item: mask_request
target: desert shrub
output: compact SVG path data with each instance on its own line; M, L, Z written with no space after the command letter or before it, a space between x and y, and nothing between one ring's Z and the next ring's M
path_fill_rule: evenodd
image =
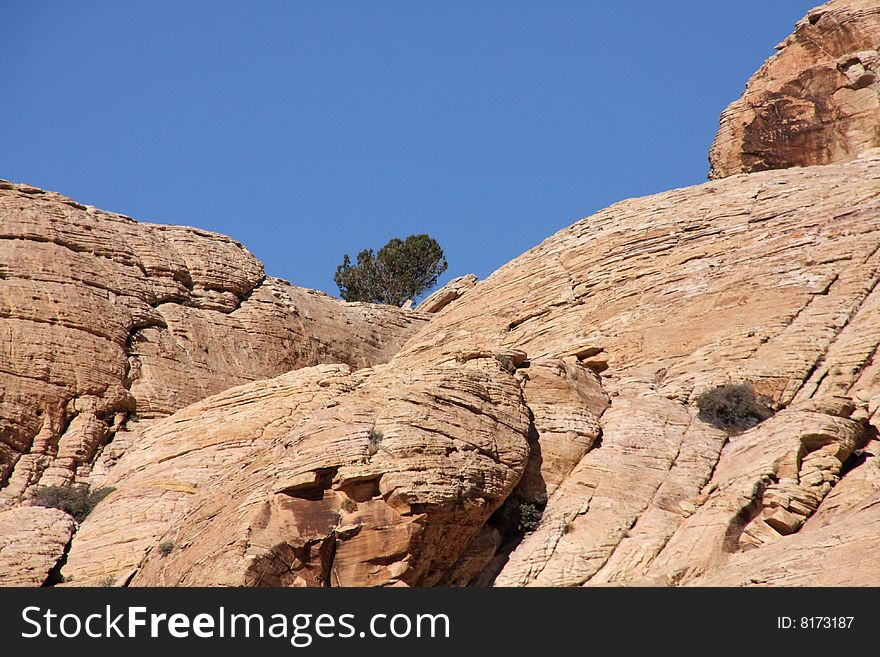
M410 299L414 300L420 295L435 286L438 278L447 268L447 263L442 249L436 240L425 234L408 236L405 240L393 238L375 254L370 248L357 254L357 264L352 264L348 254L344 255L343 263L338 266L334 279L344 300L379 303L400 306Z
M738 433L752 428L773 415L773 410L755 392L752 386L747 383L721 385L705 392L697 398L697 406L699 410L699 419L730 433Z
M380 447L381 441L383 440L384 436L382 432L373 428L369 433L368 453L371 457L378 452Z
M518 508L518 516L517 527L520 531L525 532L533 531L538 525L542 517L542 511L532 503L526 502L521 502Z
M515 492L509 496L499 508L490 516L489 523L500 531L504 541L512 540L519 541L527 533L536 529L541 520L545 505L539 500L532 499Z
M513 374L516 370L516 366L515 366L511 357L503 354L495 354L494 357L497 362L501 365L502 369L508 373Z
M346 497L342 501L340 506L342 510L348 513L352 513L358 510L358 505L355 501L350 498Z
M171 541L162 541L158 546L158 550L160 555L164 557L170 555L174 548L174 543Z
M57 508L71 515L79 524L85 519L100 501L116 489L110 487L100 488L92 491L87 483L79 485L49 486L40 486L35 489L33 500L37 505L49 508Z

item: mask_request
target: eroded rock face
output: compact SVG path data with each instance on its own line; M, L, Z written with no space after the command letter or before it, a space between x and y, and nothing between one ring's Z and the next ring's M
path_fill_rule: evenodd
M281 436L249 462L227 469L225 475L205 482L163 538L180 547L167 556L150 551L132 585L221 585L280 586L429 585L437 583L458 562L460 555L520 479L528 458L528 415L517 381L492 358L481 358L455 366L413 369L383 367L371 372L354 372L355 388L318 411L303 415L301 423ZM108 500L107 514L113 513L113 500ZM90 552L89 559L99 560L101 555Z
M875 356L880 334L877 285L880 273L880 156L870 153L850 163L755 174L621 203L567 228L498 271L436 318L390 364L453 361L456 353L503 349L524 351L533 365L544 359L559 359L599 373L612 405L599 416L602 437L551 486L541 523L506 555L502 548L486 569L496 584L569 586L613 583L698 583L745 551L758 553L805 531L813 514L822 514L825 497L849 476L852 461L876 426L880 384ZM698 420L691 402L700 392L727 381L748 381L786 411L728 445L728 435ZM764 461L736 456L747 435L768 450ZM698 516L718 506L719 539ZM731 499L720 495L728 479L744 482ZM878 582L876 573L863 566L863 583ZM846 413L827 401L845 397ZM740 524L735 545L724 533ZM825 522L835 524L838 514L830 509ZM699 536L684 536L691 523ZM570 448L583 441L565 440Z
M63 511L38 507L19 507L0 511L0 580L3 586L40 586L44 584L60 559L61 559L75 529L75 521Z
M700 578L745 552L761 550L786 536L797 533L806 519L813 515L839 479L844 466L856 447L863 444L864 424L850 417L854 407L843 399L829 399L796 404L728 443L720 457L708 485L688 498L678 498L678 520L675 529L649 558L626 559L632 537L623 542L612 558L589 584L602 584L633 580L659 583L700 584ZM641 517L632 532L636 540L644 533ZM866 583L878 580L866 572Z
M453 285L428 304L435 314L384 366L346 360L242 385L157 420L174 408L159 383L167 376L173 390L191 371L225 372L210 337L234 319L251 335L261 312L326 317L351 329L348 312L384 312L411 327L419 318L391 309L346 305L265 281L249 286L246 263L224 284L181 283L188 303L125 301L146 318L161 309L162 325L121 318L93 330L140 326L143 338L121 347L130 368L114 387L86 386L63 407L46 405L34 425L33 470L54 476L73 471L116 489L75 532L62 574L84 584L108 580L133 585L349 586L444 585L880 585L880 459L880 151L857 139L862 119L876 127L876 114L843 109L875 93L873 78L848 65L836 72L857 79L852 89L822 71L866 38L875 42L876 2L833 2L814 11L754 80L800 80L787 90L833 113L822 129L775 133L752 173L616 204L552 236L476 285ZM750 382L778 414L740 435L731 436L699 419L694 400L707 389L727 382ZM35 537L50 535L49 548L21 569L32 582L43 581L73 530L58 512L37 509L42 521L20 520L26 534L0 544L0 559L17 559ZM173 288L175 263L151 264L112 254L100 261L135 260L132 281L153 276ZM46 378L67 371L53 353L26 361ZM191 245L179 247L186 271L214 271ZM847 139L815 167L825 128ZM151 410L142 430L127 432L126 405ZM156 229L170 244L197 239L183 229ZM46 325L52 327L76 313L60 308ZM210 346L210 356L184 347L189 341ZM345 336L307 353L331 353ZM302 343L314 346L328 332L318 331ZM8 454L15 445L8 427L3 437ZM779 101L777 110L804 105Z
M475 287L478 281L477 277L473 273L450 280L443 288L436 291L423 300L418 307L419 312L432 313L437 313Z
M283 425L224 460L210 450L192 459L206 470L165 459L183 444L201 445L199 436L214 423L229 427L218 445L240 444L279 414L283 398L309 398L317 375L300 370L277 399L242 403L254 423L227 421L214 398L155 424L141 448L124 454L106 480L119 487L78 530L66 568L77 582L105 575L99 565L131 537L140 541L117 569L137 585L509 585L698 584L719 579L736 584L734 563L754 563L779 582L783 571L757 557L797 539L801 555L809 552L808 535L821 542L876 493L873 456L865 452L877 427L880 381L874 357L880 339L877 284L880 277L880 156L867 155L850 163L754 174L618 204L579 222L502 268L442 311L385 366L329 376L322 396L294 409ZM784 411L734 439L699 420L692 401L700 391L727 381L749 381ZM136 506L152 481L179 474L187 491L161 494L174 505L145 534L110 520ZM544 509L538 525L518 537L498 507L508 499ZM229 413L237 406L234 395L260 395L258 383L230 392ZM848 562L869 584L877 579L849 555ZM176 547L165 557L155 547L166 541Z
M387 361L425 320L418 314L370 304L346 304L321 293L302 289L265 276L261 264L242 245L226 237L191 228L138 223L126 217L83 206L63 196L24 185L0 182L0 488L0 506L21 498L32 484L59 485L88 478L91 466L106 443L135 419L158 418L229 387L322 362L364 367Z
M864 424L847 416L852 408L836 399L825 403L810 403L793 407L733 441L725 451L706 501L681 527L650 569L655 577L670 579L684 585L714 586L775 585L798 586L876 586L880 579L868 565L876 554L880 527L876 511L878 492L877 440L865 443ZM704 558L711 542L714 560ZM860 447L858 458L848 459L856 446ZM844 473L841 466L844 462L854 469Z
M744 94L723 112L719 131L710 151L710 178L720 178L740 173L849 161L869 149L880 146L880 8L874 0L835 0L812 10L796 25L794 33L778 46L778 50L749 81Z
M168 418L156 422L142 433L100 482L116 490L94 510L77 533L64 568L65 577L72 578L74 585L85 586L107 581L122 584L130 580L144 556L162 542L162 536L171 530L199 490L228 469L241 466L312 412L320 409L354 387L351 369L344 365L321 365L294 371L275 378L236 387L188 407Z
M386 306L344 303L317 291L301 289L264 275L262 265L242 245L224 236L190 228L139 223L30 186L0 181L0 510L20 504L34 485L99 484L123 453L138 442L141 433L150 423L194 402L234 386L320 363L339 363L361 368L387 361L426 320L426 316ZM9 545L32 545L35 528L44 528L45 511L24 506L15 513L34 516L13 535L14 525L3 525ZM20 570L46 575L44 554L35 551L33 564L22 564ZM122 548L106 567L119 575L130 555ZM129 515L135 519L148 502L146 497L130 501ZM14 571L1 572L0 583L23 582ZM151 520L132 525L152 537ZM85 581L95 583L101 573L85 570Z

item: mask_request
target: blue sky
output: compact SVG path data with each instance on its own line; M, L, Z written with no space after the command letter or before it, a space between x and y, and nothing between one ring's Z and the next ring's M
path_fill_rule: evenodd
M704 182L708 168L707 155L723 107L740 95L747 80L816 0L650 1L385 0L257 1L60 1L4 0L0 36L0 60L5 64L0 101L0 177L61 192L80 201L147 221L191 225L228 234L242 242L265 263L269 274L337 294L332 276L344 253L379 247L392 237L427 232L443 245L450 266L443 280L473 271L481 278L561 228L618 200Z

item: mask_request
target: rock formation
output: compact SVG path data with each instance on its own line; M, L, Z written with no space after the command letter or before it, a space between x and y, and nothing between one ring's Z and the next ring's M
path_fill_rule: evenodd
M722 508L725 531L781 536L769 527L735 527L751 514L776 507L760 496L765 477L787 489L800 487L780 509L808 518L878 426L880 371L874 358L880 336L880 292L880 155L879 151L848 164L761 173L620 203L564 230L495 273L415 337L391 363L442 362L465 350L520 349L531 358L561 358L599 372L612 404L601 416L601 445L564 465L569 472L548 499L541 524L516 547L495 581L500 584L578 585L594 581L683 581L682 567L726 559L728 544L720 540L697 550L694 540L681 538L690 551L682 561L654 564L664 547L687 528L686 517L708 504ZM776 419L728 442L726 434L695 419L694 394L726 381L748 381L784 409ZM763 446L772 426L785 427L784 436L756 473L754 457L734 461L735 447L752 440ZM805 417L800 407L842 395L862 407L816 411ZM738 505L715 501L728 485L728 479L747 478ZM807 455L816 451L824 473L809 474ZM802 460L799 469L783 469L777 459ZM860 571L866 582L879 580L867 565ZM812 420L799 435L795 415ZM876 468L878 463L868 456L859 467ZM826 438L811 443L820 426ZM866 417L873 416L873 428L865 429ZM818 487L801 485L818 477Z
M880 5L874 0L835 0L810 11L796 26L794 33L776 47L777 51L749 81L744 94L723 112L719 131L710 151L710 178L720 178L740 173L849 161L866 150L880 145Z
M880 370L873 359L880 337L880 156L879 151L845 164L760 173L619 203L562 231L507 265L441 312L385 366L350 373L336 370L322 397L310 398L314 377L329 375L312 368L282 382L290 389L264 405L261 382L230 391L252 420L229 422L224 394L156 423L137 449L125 453L106 480L118 489L88 518L74 539L66 572L84 584L106 574L97 564L112 564L133 536L146 536L113 574L137 584L356 585L492 582L501 585L573 585L630 582L698 584L735 560L808 535L824 513L824 531L876 494L873 453L880 402ZM774 418L735 438L695 418L694 394L726 381L749 381L782 409ZM505 499L543 509L543 519L519 543L498 507ZM174 505L148 516L137 510L156 494ZM845 510L823 506L844 485L851 490ZM170 458L183 444L198 449L206 439L209 452ZM281 402L289 413L288 426L275 425ZM154 549L162 541L177 546L165 557ZM216 440L205 428L216 425L229 428ZM257 434L262 442L241 446L245 437ZM863 582L879 581L864 565ZM226 452L225 440L248 454ZM303 395L321 408L294 401Z
M69 515L60 510L37 507L19 507L0 511L0 583L4 586L42 586L61 559L75 529L75 522Z
M264 275L262 265L240 244L223 236L191 228L140 223L126 217L87 207L55 193L2 181L0 185L0 496L0 509L26 498L34 484L48 486L90 481L97 463L98 476L134 441L145 424L229 387L321 363L342 363L361 368L387 361L427 319L421 314L370 304L347 304L319 292L298 288Z
M58 511L17 505L0 513L0 526L19 528L0 543L0 564L14 564L16 582L37 583L52 574L78 586L106 582L139 586L329 586L880 585L875 559L880 547L880 149L865 144L817 163L795 157L804 149L779 150L771 168L616 204L560 231L479 283L464 277L419 306L431 316L351 304L286 287L287 305L259 295L276 283L234 272L211 285L192 272L185 303L147 303L143 315L162 308L161 323L148 325L144 343L122 341L122 353L139 357L140 379L124 372L116 390L79 387L60 432L48 417L34 432L34 445L52 444L45 436L101 435L102 450L77 450L62 464L50 449L30 448L45 478L58 470L115 489L78 527ZM279 364L275 379L251 370L234 381L235 363L211 338L259 309L272 309L271 340L287 334L307 298L333 309L309 311L328 322L320 333L301 329L289 344L314 346L317 336L338 335L335 341ZM849 35L845 47L861 52L876 46L875 32L862 27L877 17L869 2L833 2L810 13L763 73L810 80L819 64L796 55L814 29ZM750 383L777 413L746 432L730 434L700 418L699 394L731 381ZM177 411L160 395L165 377L172 392L189 372L210 372L223 390ZM149 227L167 241L156 253L200 253L208 249L176 246L192 230ZM137 431L121 431L125 403L151 410ZM339 353L363 342L349 335L383 326L372 351ZM201 360L176 357L184 336L211 349ZM142 264L140 277L166 280L173 267ZM234 243L210 235L238 258L246 272L248 259ZM220 269L188 255L187 272ZM59 303L50 327L75 314ZM125 318L91 325L130 328ZM46 361L44 382L61 366ZM29 297L39 301L45 275ZM17 491L18 464L7 488ZM51 230L71 232L70 219Z
M262 266L242 245L226 237L191 228L138 223L126 217L86 207L64 197L28 186L1 182L0 189L0 329L2 333L0 419L0 483L7 483L4 497L20 496L31 483L62 484L86 473L100 448L135 416L141 420L162 417L207 396L242 383L325 362L364 367L387 361L424 320L418 315L383 306L343 303L316 291L300 289L264 275Z
M438 312L454 301L462 296L477 284L477 278L473 273L450 280L442 289L436 291L423 300L418 307L419 312L435 313Z

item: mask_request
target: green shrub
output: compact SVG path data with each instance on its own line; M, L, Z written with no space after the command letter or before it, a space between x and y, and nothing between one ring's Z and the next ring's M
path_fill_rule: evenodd
M158 546L159 554L163 557L170 555L174 548L174 543L171 541L162 541Z
M772 416L774 412L765 402L757 396L752 386L747 383L721 385L705 392L697 398L697 406L699 410L699 419L725 431L729 433L739 433L752 428Z
M523 502L519 505L518 512L518 516L517 527L520 531L525 532L533 531L538 525L542 517L542 511L533 504L528 502Z
M78 485L52 486L42 486L35 488L33 500L37 505L49 508L57 508L71 515L79 524L85 519L100 501L116 489L110 487L100 488L91 492L89 485L84 484Z

